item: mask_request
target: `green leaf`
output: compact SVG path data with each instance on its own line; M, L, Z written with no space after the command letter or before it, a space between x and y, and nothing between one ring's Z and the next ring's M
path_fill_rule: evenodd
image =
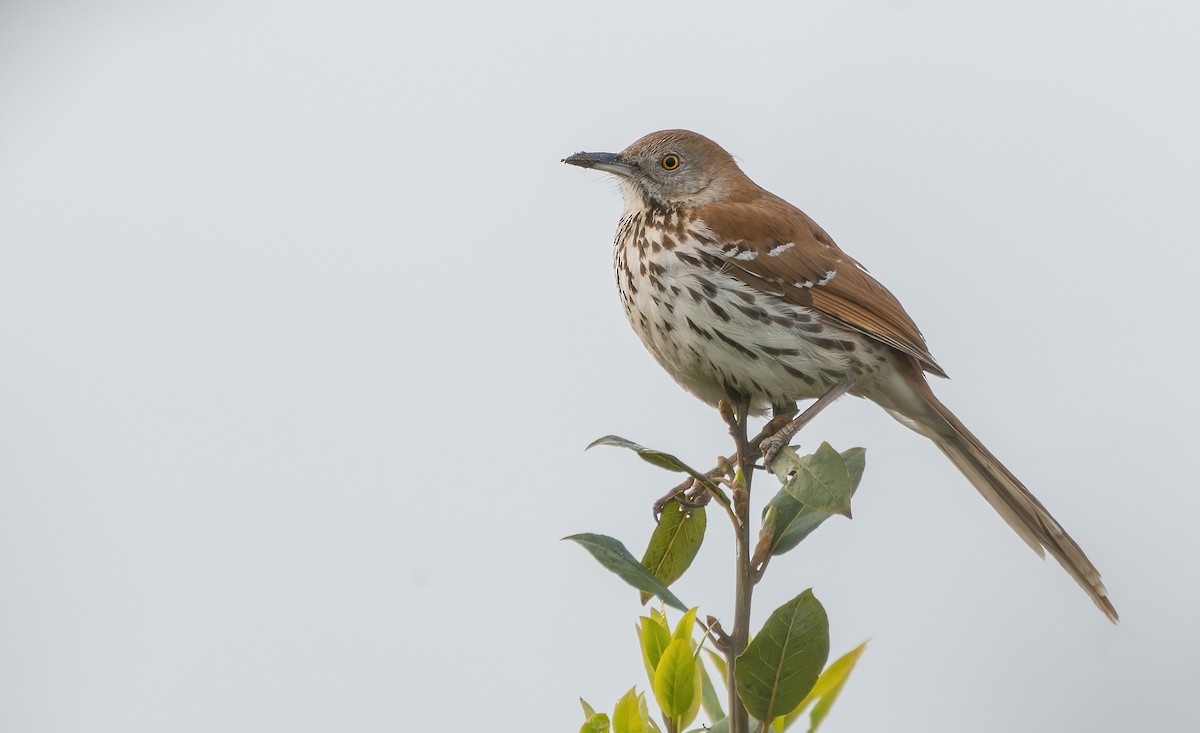
M656 670L653 686L655 697L661 709L666 716L675 719L681 718L693 706L697 681L695 663L689 639L675 639L667 647Z
M641 716L643 725L647 730L656 733L661 733L660 728L650 715L646 701L645 694L643 693L638 695L639 712Z
M619 699L615 707L612 722L613 733L646 733L646 727L644 723L639 704L639 698L635 686Z
M868 643L864 642L857 647L830 664L820 676L813 688L801 703L792 711L775 719L772 724L773 729L778 732L784 731L801 716L810 705L817 703L811 715L809 733L814 733L828 713L829 709L835 701L849 675Z
M580 733L609 733L610 729L610 721L606 714L601 713L590 716L580 729Z
M678 639L691 640L698 608L691 608L680 619L671 635L672 640Z
M865 470L865 449L861 447L855 447L841 452L841 456L848 470L852 493L857 489Z
M651 685L663 652L671 641L671 636L667 628L652 618L646 617L641 617L638 633L643 659Z
M801 703L797 708L786 714L778 716L772 721L770 728L776 733L781 733L790 727L795 721L801 717L813 699L811 692Z
M629 553L623 544L613 538L599 534L583 533L562 538L580 544L606 568L620 577L634 587L658 596L666 603L682 611L687 611L687 606L681 601L658 579Z
M851 484L849 471L845 461L840 454L827 443L823 442L814 454L797 458L794 451L782 450L773 465L773 471L783 480L787 473L794 472L794 476L785 485L786 491L800 502L815 509L850 517Z
M820 687L819 697L814 706L810 717L811 723L808 733L815 733L828 714L844 686L866 646L864 642L829 666L821 676L811 695L817 693Z
M784 488L771 499L764 511L764 519L768 511L775 510L776 516L771 551L771 555L780 555L794 548L827 519L833 515L829 512L821 511L805 505L794 497ZM856 492L865 468L865 448L851 448L841 454L848 470L851 496Z
M706 526L706 514L703 507L685 509L675 500L666 504L659 522L653 532L641 563L667 586L679 579L689 567L699 550L704 538ZM649 593L642 592L641 601L644 605L651 597Z
M697 718L703 704L703 692L701 675L702 667L698 656L693 655L692 661L694 670L693 681L694 679L693 698L693 702L679 719L680 729L694 722Z
M699 657L697 657L697 666L702 685L701 690L703 710L710 721L716 721L725 717L720 696L714 686L705 666Z
M768 723L778 716L796 708L812 689L828 657L829 649L828 620L825 611L809 589L774 611L758 634L738 658L735 675L738 692L750 714Z
M711 660L718 671L723 685L727 685L728 679L728 675L726 663L724 657L710 649L705 649Z
M660 451L644 447L639 444L615 435L608 435L593 441L584 450L589 450L594 447L604 445L625 448L633 451L649 463L671 471L687 473L695 472L679 459L673 455Z
M594 708L585 700L582 697L578 699L580 703L585 715L585 719L589 719L596 715Z
M632 441L614 435L610 435L595 440L584 449L588 450L599 445L605 445L624 448L634 451L644 460L652 464L670 471L686 473L704 485L724 506L729 506L730 502L727 496L711 478L692 468L673 455L657 450L646 448Z

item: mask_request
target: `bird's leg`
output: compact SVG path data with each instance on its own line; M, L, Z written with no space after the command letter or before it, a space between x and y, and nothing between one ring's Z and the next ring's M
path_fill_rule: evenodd
M828 391L800 414L773 435L763 441L761 445L763 462L764 467L769 471L773 461L783 447L787 445L798 432L824 409L849 391L856 381L853 375L846 375Z
M776 404L772 405L772 418L769 422L767 427L779 424L786 424L794 418L798 412L796 402L788 404ZM778 431L777 427L764 437L768 437ZM759 443L762 443L760 438Z
M712 496L700 482L693 478L687 478L653 503L652 509L657 522L666 504L673 499L678 499L684 507L706 506L709 502ZM773 407L773 417L749 443L747 447L747 460L756 460L761 454L761 445L769 438L782 430L797 411L794 404L789 406L781 405ZM736 454L728 457L718 457L717 466L704 474L718 483L724 480L732 480L735 470Z
M687 478L653 503L652 507L655 521L659 519L666 504L676 498L685 508L703 506L708 504L712 496L699 481L693 478ZM772 408L773 417L747 445L747 461L754 461L760 456L760 447L767 439L781 431L797 411L794 403L790 405L777 405ZM736 455L718 458L716 466L704 474L718 483L734 478Z
M707 505L712 497L701 481L695 478L688 478L653 503L653 514L657 522L666 504L675 499L684 507L698 507ZM731 435L737 435L739 430L743 436L750 407L750 398L731 391L729 399L721 400L718 405L718 411L730 429ZM723 479L732 479L734 475L734 461L739 460L737 456L746 454L746 444L738 443L739 453L733 458L719 457L717 466L706 473L705 476L719 482Z

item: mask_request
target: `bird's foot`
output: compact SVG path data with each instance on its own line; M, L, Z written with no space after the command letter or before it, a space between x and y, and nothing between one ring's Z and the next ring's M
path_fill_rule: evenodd
M787 435L783 432L789 426L785 426L783 430L774 434L763 441L760 446L763 466L767 471L771 471L771 467L774 460L782 449L787 446L794 435Z
M712 495L700 480L693 478L688 478L654 502L652 509L655 521L659 520L666 505L672 500L677 501L683 508L696 508L705 506L712 500Z
M853 375L847 375L837 383L805 410L773 434L764 439L760 445L764 466L769 472L774 459L782 449L789 444L796 434L825 408L850 390L855 381Z

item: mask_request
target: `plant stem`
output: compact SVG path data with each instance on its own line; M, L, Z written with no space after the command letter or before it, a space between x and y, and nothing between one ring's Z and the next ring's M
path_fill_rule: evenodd
M733 490L733 507L735 518L736 551L734 624L725 653L728 675L729 733L750 733L748 713L737 692L736 677L736 660L748 645L751 602L754 583L751 566L750 507L750 491L754 465L747 434L748 403L738 402L734 419L729 421L730 431L737 449L736 458L737 473Z

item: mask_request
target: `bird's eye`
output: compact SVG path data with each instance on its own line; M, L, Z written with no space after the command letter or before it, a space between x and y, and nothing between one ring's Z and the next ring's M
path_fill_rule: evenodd
M671 171L676 170L681 164L680 158L674 154L669 154L664 156L661 162L661 165L664 170Z

